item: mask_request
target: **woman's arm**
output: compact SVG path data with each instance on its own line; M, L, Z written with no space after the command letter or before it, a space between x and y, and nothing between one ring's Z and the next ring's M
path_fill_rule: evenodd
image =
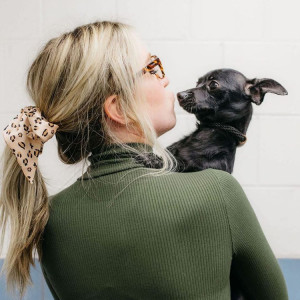
M44 278L49 288L49 291L50 289L52 295L55 300L60 300L60 299L56 293L51 283L50 282L45 270L44 269L42 265L43 264L40 264Z
M284 300L288 299L288 295L286 283L284 277L277 260L265 236L253 209L244 191L238 181L230 174L224 171L218 170L212 170L218 179L222 195L226 206L229 224L231 230L233 251L232 270L235 274L244 293L247 299L264 300Z

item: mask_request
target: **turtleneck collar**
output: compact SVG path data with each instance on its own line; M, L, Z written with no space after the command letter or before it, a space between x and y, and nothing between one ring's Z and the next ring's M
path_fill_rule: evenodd
M133 157L137 154L116 144L110 144L112 145L107 145L103 147L101 152L92 152L92 153L88 158L89 162L90 161L91 165L94 165L101 161L114 159L116 160L124 158L128 158ZM148 144L135 142L132 142L128 143L124 143L129 146L130 146L135 149L142 151L153 152L153 147Z
M97 177L130 169L140 167L145 167L143 164L139 163L133 159L137 154L116 144L110 144L112 145L107 145L102 148L101 152L97 151L92 152L92 154L87 158L90 163L89 169L90 176L87 175L87 171L83 176L83 179L88 179L91 177ZM142 152L153 152L153 148L151 145L143 143L131 142L129 143L124 143ZM80 176L77 180L81 180Z

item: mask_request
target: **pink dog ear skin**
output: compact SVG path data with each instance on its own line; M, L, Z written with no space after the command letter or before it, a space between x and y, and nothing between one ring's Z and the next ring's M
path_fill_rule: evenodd
M254 78L255 79L247 80L244 88L246 95L250 96L251 100L251 102L256 103L254 104L259 105L263 102L265 94L269 92L272 93L279 95L288 95L287 91L281 84L274 80L273 79L265 78L260 79Z

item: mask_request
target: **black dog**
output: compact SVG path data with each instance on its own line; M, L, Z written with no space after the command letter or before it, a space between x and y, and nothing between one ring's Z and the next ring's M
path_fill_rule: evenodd
M197 129L187 136L167 147L167 148L175 157L178 163L177 172L193 172L211 168L223 170L231 174L233 170L236 148L242 145L246 142L246 133L253 114L252 102L259 106L263 101L265 94L269 92L281 95L286 95L288 94L284 87L274 80L265 78L261 79L248 79L241 73L232 69L218 69L210 72L199 78L196 87L177 93L177 96L180 106L188 112L194 114L199 122L196 123ZM145 166L153 168L161 168L161 160L155 155L148 155L150 156L136 157L137 161L142 161Z
M188 112L194 114L200 123L196 123L197 129L189 135L167 147L167 148L175 157L178 163L177 172L192 172L199 171L210 168L223 170L231 174L233 170L236 147L243 145L246 141L246 133L253 114L252 102L259 106L263 101L265 94L269 92L281 95L286 95L288 94L284 87L274 80L265 78L261 79L247 79L244 75L237 71L232 69L220 69L209 72L198 79L196 87L185 91L179 92L177 96L180 106ZM143 163L146 167L155 168L161 168L162 164L158 156L153 154L148 156L137 156L136 160ZM230 276L231 292L231 299L237 300L241 300L245 299L239 287L237 278L231 272Z

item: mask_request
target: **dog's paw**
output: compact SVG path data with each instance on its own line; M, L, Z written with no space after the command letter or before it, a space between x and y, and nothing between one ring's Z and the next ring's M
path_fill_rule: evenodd
M135 161L144 165L145 167L149 168L153 168L158 169L162 167L162 161L158 156L153 153L149 153L145 154L138 155L135 157Z

